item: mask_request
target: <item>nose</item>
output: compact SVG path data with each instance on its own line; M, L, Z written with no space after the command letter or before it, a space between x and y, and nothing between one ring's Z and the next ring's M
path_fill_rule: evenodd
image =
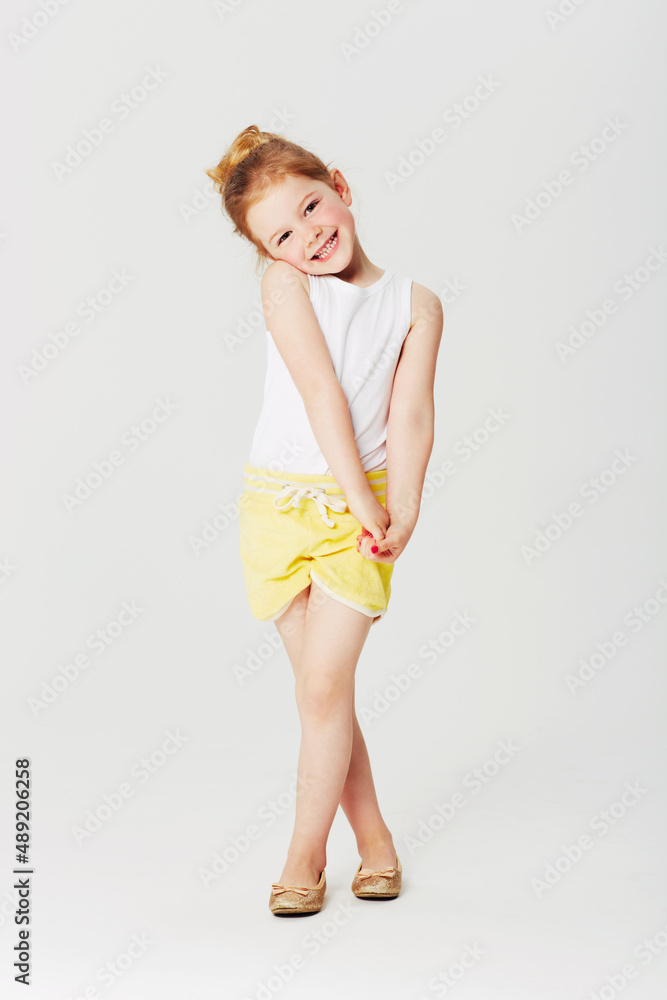
M311 247L315 250L320 243L316 242L320 239L322 231L320 226L317 225L307 226L304 237L306 249L310 249Z

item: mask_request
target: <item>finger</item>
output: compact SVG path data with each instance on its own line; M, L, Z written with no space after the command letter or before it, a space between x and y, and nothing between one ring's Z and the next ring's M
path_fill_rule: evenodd
M371 540L369 535L360 543L360 549L361 553L365 558L370 559L374 558L372 551L372 545L374 544Z

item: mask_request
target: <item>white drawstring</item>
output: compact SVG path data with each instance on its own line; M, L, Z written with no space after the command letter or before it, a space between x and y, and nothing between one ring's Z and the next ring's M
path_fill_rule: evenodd
M274 498L273 503L274 507L279 510L284 510L291 506L299 508L301 499L312 499L315 503L323 521L327 526L332 528L336 526L335 522L328 516L326 507L342 513L347 510L347 503L343 497L334 497L327 494L322 490L309 487L305 487L300 484L284 480L280 480L284 485ZM291 498L287 503L280 506L277 501L283 498Z

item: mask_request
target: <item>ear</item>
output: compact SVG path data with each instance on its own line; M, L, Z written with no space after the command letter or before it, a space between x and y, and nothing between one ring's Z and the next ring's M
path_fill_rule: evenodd
M343 174L338 168L334 168L329 172L338 194L346 207L350 207L352 200L351 191Z

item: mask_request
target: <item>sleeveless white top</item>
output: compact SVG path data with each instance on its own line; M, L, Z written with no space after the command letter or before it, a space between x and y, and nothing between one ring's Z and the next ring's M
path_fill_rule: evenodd
M346 397L362 466L365 472L384 468L386 460L386 434L393 379L402 345L411 325L411 279L401 278L386 270L383 276L370 286L358 287L331 274L309 275L310 299L329 350L334 369ZM248 464L275 471L322 475L333 475L311 429L304 403L270 333L267 329L267 366L264 388L264 400L254 434Z

